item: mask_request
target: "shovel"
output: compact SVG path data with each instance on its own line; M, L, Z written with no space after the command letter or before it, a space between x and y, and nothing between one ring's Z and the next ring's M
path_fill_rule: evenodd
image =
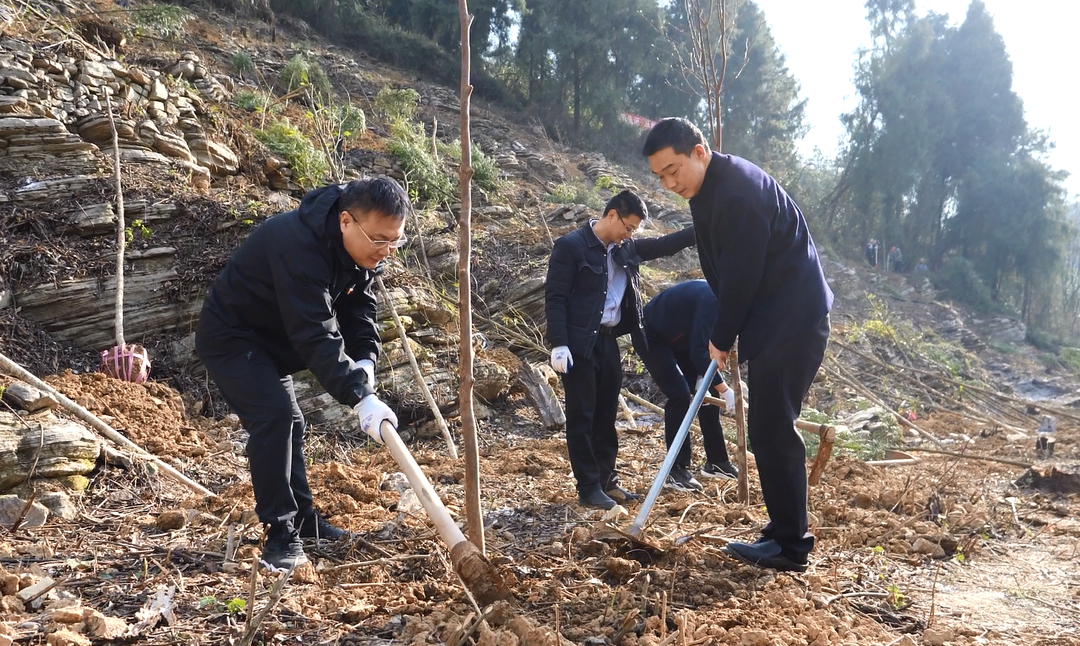
M445 544L450 548L450 555L456 572L482 607L495 601L510 598L511 594L502 574L484 556L475 545L467 540L441 501L437 494L390 422L384 421L380 429L382 439L403 472Z
M636 518L629 529L629 534L633 536L640 536L649 514L688 434L691 424L697 413L710 387L718 366L717 362L714 358L710 363L678 431L671 445Z

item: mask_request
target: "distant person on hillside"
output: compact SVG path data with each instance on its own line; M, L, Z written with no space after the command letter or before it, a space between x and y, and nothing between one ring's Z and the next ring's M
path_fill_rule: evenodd
M918 274L928 272L928 267L925 258L919 258L919 262L914 269L914 273Z
M808 527L806 449L794 423L825 354L833 295L824 277L818 255L801 210L783 188L762 169L739 157L712 152L699 129L683 118L664 118L647 135L643 152L665 188L689 200L702 271L717 299L717 314L710 337L709 355L725 368L729 351L738 336L739 359L749 361L748 385L750 394L749 439L754 448L763 498L770 517L759 540L752 544L733 542L724 547L726 553L749 564L783 570L805 571L815 540Z
M865 255L868 265L873 268L877 268L878 260L878 242L874 239L870 239L865 248Z
M667 398L664 409L665 441L669 450L688 411L693 396L710 363L708 347L710 334L716 317L716 298L706 280L692 280L672 286L654 297L644 308L644 336L634 338L634 347L656 384ZM720 421L720 408L705 403L697 412L706 458L700 473L702 477L734 479L738 477L738 469L730 462ZM664 487L681 491L698 491L703 487L694 477L689 468L692 456L692 440L687 434ZM726 385L718 370L712 384L716 394L723 398L726 411L734 413L735 391Z
M904 262L901 250L898 246L893 246L890 250L888 256L889 269L896 273L902 273L904 270Z
M381 444L381 423L397 424L396 414L375 395L374 371L380 348L373 283L391 252L405 242L403 231L411 205L402 187L387 179L364 179L307 192L298 209L272 217L255 228L228 260L206 298L196 333L196 348L204 366L249 434L247 453L258 518L269 527L261 558L272 566L287 569L307 562L301 538L314 537L337 540L350 534L328 523L316 510L307 478L304 451L305 420L298 407L291 375L307 368L337 401L355 408L361 429Z
M579 504L609 510L619 503L637 499L636 495L622 488L615 466L619 442L615 426L623 372L617 338L625 334L641 335L642 323L639 267L642 262L677 253L695 242L693 227L661 237L634 239L633 235L649 213L641 197L626 189L610 199L601 217L556 240L550 258L545 287L547 337L552 347L551 366L562 375L565 397L567 451L576 481Z

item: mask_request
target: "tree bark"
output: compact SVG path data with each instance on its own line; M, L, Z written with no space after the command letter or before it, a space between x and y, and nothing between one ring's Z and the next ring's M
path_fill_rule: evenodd
M482 555L485 551L485 538L479 491L479 459L477 433L473 404L474 360L472 342L471 279L471 186L474 172L471 159L470 102L472 92L470 62L470 32L473 16L468 13L467 0L458 0L461 32L461 85L460 89L461 139L461 162L459 168L460 201L458 281L459 289L459 328L460 348L459 397L466 464L465 490L469 538Z

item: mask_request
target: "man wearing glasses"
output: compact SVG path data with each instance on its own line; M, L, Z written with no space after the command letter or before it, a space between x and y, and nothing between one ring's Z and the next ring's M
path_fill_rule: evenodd
M648 216L646 204L635 193L623 190L607 203L603 216L556 240L551 254L545 287L547 337L552 347L551 366L562 375L565 396L567 449L575 478L580 505L609 510L617 504L638 498L622 488L615 468L618 445L615 423L622 380L621 356L616 338L625 334L642 335L642 303L640 293L639 265L644 261L672 255L694 244L693 227L663 237L634 240L631 236Z
M308 368L333 397L356 410L362 430L381 443L380 425L386 420L397 427L396 414L375 395L374 369L380 350L373 282L390 253L406 241L402 233L411 207L403 189L389 179L364 179L307 192L298 209L272 217L258 226L230 257L205 301L196 334L196 349L208 372L249 434L247 452L258 518L269 527L262 559L275 567L290 568L307 562L301 538L341 539L349 534L327 522L314 508L303 456L305 421L297 405L291 374Z

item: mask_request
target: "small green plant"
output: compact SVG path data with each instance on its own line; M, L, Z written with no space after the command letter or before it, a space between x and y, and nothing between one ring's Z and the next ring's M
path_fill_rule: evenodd
M332 91L331 83L325 72L317 62L302 54L297 54L288 61L279 74L278 82L280 86L287 94L305 87L309 91L314 103L321 105L327 103Z
M230 613L237 614L243 611L246 607L246 600L239 598L232 598L226 605L226 610Z
M184 34L184 24L189 16L183 8L177 6L164 4L149 4L136 7L131 15L136 27L136 35L151 35L162 38L176 38Z
M397 89L387 86L378 91L374 104L376 112L388 121L393 122L399 120L411 121L417 113L420 96L418 92L410 88Z
M147 227L140 218L132 221L131 225L125 228L125 240L129 243L133 241L135 232L138 232L142 239L148 239L151 235L152 231Z
M280 104L273 104L273 96L266 92L258 90L244 89L235 93L232 98L232 103L239 108L249 112L261 112L269 107L269 111L274 112L280 112L281 108Z
M209 609L212 611L217 611L221 605L214 595L207 595L199 598L198 607L201 609Z
M889 595L888 599L891 606L896 610L901 610L905 608L909 605L906 600L905 596L896 584L891 584L886 588Z
M288 162L293 174L292 178L295 183L303 188L311 189L321 183L330 173L330 166L323 152L317 149L315 145L286 119L279 119L264 130L255 130L255 136L274 153L283 157Z
M493 158L486 155L478 145L474 142L471 147L472 151L473 180L479 188L488 193L496 194L503 188L504 183L500 176L500 172L497 164ZM461 163L461 147L460 140L456 140L450 144L449 155L456 165Z
M255 71L255 65L252 57L247 51L239 50L232 55L231 62L235 70L242 76L246 74L249 74Z
M331 111L332 122L336 125L337 135L340 140L352 139L359 136L362 132L366 130L366 116L363 110L351 104L335 105Z
M546 198L550 202L561 204L585 204L590 208L598 211L604 208L604 202L596 192L594 188L577 181L556 185Z
M391 135L386 148L401 165L406 175L410 196L413 200L444 201L452 197L454 186L450 178L443 170L431 151L430 143L420 125L399 118L392 122L390 130Z
M595 188L605 190L614 190L615 187L613 177L606 175L601 175L595 180L594 185Z

